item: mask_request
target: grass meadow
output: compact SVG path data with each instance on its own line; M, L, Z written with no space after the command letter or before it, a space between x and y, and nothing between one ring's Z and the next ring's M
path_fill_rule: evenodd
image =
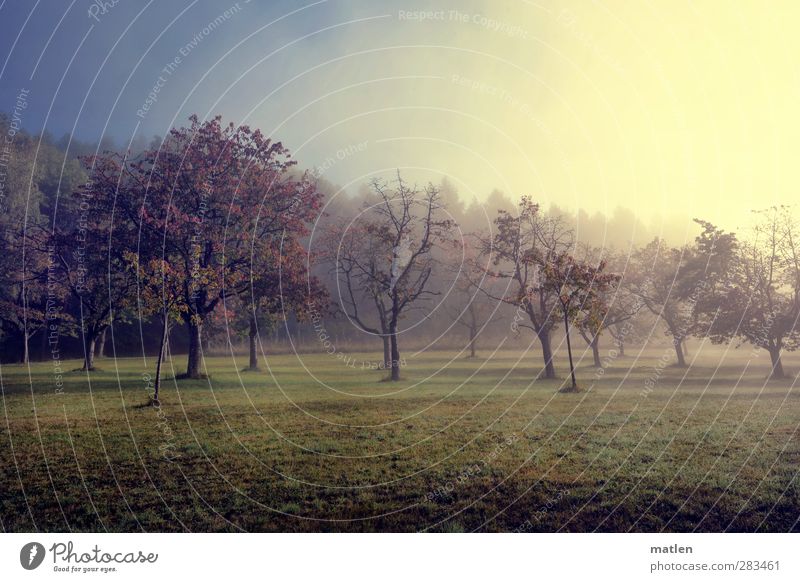
M484 352L474 361L454 352L409 353L402 383L382 382L382 372L359 369L327 354L273 356L261 372L240 372L246 358L207 357L208 381L173 380L185 363L179 355L166 365L161 408L145 406L154 359L101 359L92 375L77 370L79 361L62 362L63 386L58 388L52 362L2 366L2 411L0 415L0 515L3 531L570 531L797 531L800 512L800 438L800 397L793 381L766 382L767 352L751 359L751 351L711 349L689 356L690 370L663 365L668 348L654 348L607 360L603 373L583 364L578 369L582 393L562 394L559 381L532 381L538 371L539 352ZM354 362L378 359L378 354L353 354ZM786 368L795 369L800 361L789 354ZM564 375L564 357L559 357L559 373Z

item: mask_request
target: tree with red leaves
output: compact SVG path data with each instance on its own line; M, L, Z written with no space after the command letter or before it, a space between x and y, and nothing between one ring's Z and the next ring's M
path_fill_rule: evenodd
M240 319L246 322L249 350L249 360L248 371L258 371L258 351L264 352L264 346L260 340L262 330L269 330L292 313L301 321L306 320L312 312L325 311L327 307L327 291L315 276L309 274L309 269L312 265L312 258L296 238L284 237L273 245L265 246L260 255L253 257L253 265L249 287L239 298L241 303Z
M161 371L167 348L168 336L171 322L179 320L188 309L180 290L182 286L179 273L172 269L170 264L164 259L152 259L146 264L141 264L138 255L129 251L125 255L125 259L128 263L130 269L135 273L139 288L140 313L147 316L159 315L161 319L160 340L151 400L153 404L160 404Z
M281 254L289 242L306 234L306 224L318 213L321 197L305 175L297 176L290 171L294 163L280 142L273 142L258 130L232 124L223 125L220 116L202 122L192 115L189 127L173 128L159 149L146 150L132 162L113 154L92 159L94 195L121 218L135 224L140 233L139 260L142 265L154 259L164 261L172 275L163 282L174 281L178 288L170 290L169 295L178 294L183 307L179 315L191 332L186 377L201 378L203 322L220 304L247 292L261 275L263 257L280 257L283 273L289 268L304 272L303 253Z
M84 349L84 371L93 371L97 340L113 323L128 321L135 298L135 280L124 259L127 250L135 244L136 231L131 223L123 221L114 221L113 205L109 208L104 200L96 197L95 183L89 180L73 193L73 204L78 212L76 221L66 227L56 227L51 234L50 243L61 284L74 302L76 313L76 321ZM91 164L91 159L85 159L84 163Z

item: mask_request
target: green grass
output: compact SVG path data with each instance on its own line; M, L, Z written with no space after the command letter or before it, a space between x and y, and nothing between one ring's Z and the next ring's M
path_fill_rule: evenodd
M382 373L349 368L324 353L302 356L282 355L271 358L269 371L240 374L244 359L208 358L208 381L172 380L184 365L182 356L166 367L161 411L148 406L144 373L152 373L153 359L100 360L98 373L65 372L63 393L56 393L52 363L2 367L2 412L0 416L0 523L4 531L492 531L798 531L800 485L798 481L800 402L792 381L766 382L765 354L751 362L738 386L748 352L740 350L720 364L720 351L704 352L684 379L685 370L665 368L651 393L642 392L664 350L655 347L639 358L616 358L599 378L592 367L580 366L581 394L560 394L561 381L531 381L538 370L539 355L504 352L485 360L454 359L454 353L430 352L411 358L402 383L381 382ZM65 362L64 371L79 368L79 362Z

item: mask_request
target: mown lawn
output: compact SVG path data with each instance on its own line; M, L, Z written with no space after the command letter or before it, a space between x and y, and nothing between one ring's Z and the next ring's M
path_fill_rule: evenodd
M185 364L180 356L166 370L161 410L147 406L146 376L155 365L153 359L101 359L89 378L76 361L66 362L62 394L56 391L52 362L3 366L0 429L0 523L4 531L476 531L797 531L800 514L800 399L793 381L766 382L765 354L745 365L750 352L738 351L721 362L721 350L710 351L695 359L691 371L657 367L664 350L656 347L640 356L614 358L602 375L582 364L580 371L582 394L558 394L559 381L530 381L538 370L538 353L503 352L471 361L443 351L411 355L401 383L381 382L382 373L351 368L327 354L270 357L270 369L257 373L238 373L245 359L207 358L209 381L172 380ZM377 354L356 354L357 359L376 360Z

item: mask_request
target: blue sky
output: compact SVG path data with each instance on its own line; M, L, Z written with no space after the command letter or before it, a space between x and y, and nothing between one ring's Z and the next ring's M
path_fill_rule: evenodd
M162 134L173 118L184 119L189 112L207 112L221 98L215 109L235 117L251 102L254 92L263 92L289 78L292 69L336 50L337 38L323 33L277 54L225 97L222 92L261 57L304 35L335 23L343 2L233 2L217 1L149 2L120 0L103 12L96 7L103 2L48 0L37 1L4 1L0 13L0 52L7 60L1 74L0 109L8 110L20 88L30 89L26 126L35 133L45 127L54 134L73 133L82 139L96 139L105 132L121 140L129 136L139 122L141 132ZM158 94L157 102L142 120L135 114L156 84L163 68L178 57L182 57L178 67L171 73ZM351 5L338 21L357 18L360 11ZM202 30L220 16L224 19L206 35ZM185 57L179 51L193 41L197 41ZM234 45L251 35L237 50Z

